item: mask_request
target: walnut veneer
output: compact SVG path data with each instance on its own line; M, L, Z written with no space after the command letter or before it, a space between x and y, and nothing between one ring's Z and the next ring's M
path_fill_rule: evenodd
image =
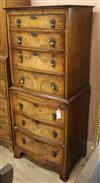
M50 168L55 169L63 180L67 180L73 164L81 155L85 155L86 150L88 119L89 99L90 94L89 77L90 38L91 32L92 7L82 6L53 6L51 7L38 7L16 8L11 8L7 9L8 34L9 40L9 48L11 72L12 86L10 89L11 103L11 109L13 129L14 151L15 157L19 158L22 153L24 153L28 155L35 161Z

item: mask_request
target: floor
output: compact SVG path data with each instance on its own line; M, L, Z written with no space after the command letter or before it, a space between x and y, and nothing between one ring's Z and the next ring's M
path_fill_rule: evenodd
M59 175L57 173L53 172L50 171L42 168L38 166L29 160L24 157L17 159L13 158L13 153L9 152L9 150L2 146L0 146L0 168L7 164L7 163L11 163L13 165L14 169L14 178L13 183L63 183L63 181L59 179ZM91 153L87 153L89 154L85 157L79 160L75 167L73 169L70 176L69 181L68 179L67 183L75 183L76 178L79 176L82 170L90 156Z

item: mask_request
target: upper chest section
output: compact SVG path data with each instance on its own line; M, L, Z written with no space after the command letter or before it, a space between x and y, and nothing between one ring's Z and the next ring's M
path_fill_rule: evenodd
M66 27L66 21L67 9L53 8L44 8L40 7L42 8L35 8L28 10L30 9L23 10L25 9L17 10L12 10L8 11L9 19L9 28L12 29L39 29L44 30L42 29L49 30L64 30Z

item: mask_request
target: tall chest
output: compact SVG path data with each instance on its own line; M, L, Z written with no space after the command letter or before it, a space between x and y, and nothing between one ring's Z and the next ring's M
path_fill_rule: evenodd
M13 128L14 148L15 157L20 157L21 153L27 154L36 161L53 168L59 173L61 178L65 180L68 178L71 167L80 155L85 155L86 151L87 132L88 120L89 96L90 91L89 82L89 63L90 41L91 27L92 7L78 6L53 6L51 7L36 7L11 9L7 9L8 33L10 60L12 83L12 87L10 88L11 100L11 107Z

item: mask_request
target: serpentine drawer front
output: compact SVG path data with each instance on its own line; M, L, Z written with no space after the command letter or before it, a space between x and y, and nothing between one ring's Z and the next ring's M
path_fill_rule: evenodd
M19 131L17 131L15 132L16 136L16 142L18 145L19 146L23 148L27 151L27 149L30 153L34 154L33 153L48 160L49 161L51 161L57 164L62 164L63 162L63 149L62 147L58 147L50 145L47 144L39 141L35 139L31 138L23 133Z
M10 17L10 29L18 28L19 29L30 29L28 28L35 29L47 29L51 30L56 29L64 29L65 27L65 15L64 13L60 14L44 14L44 16L42 12L42 14L37 14L37 11L35 15L33 10L33 13L32 14L32 12L30 12L25 15L20 14L18 15L13 16L12 14Z
M45 48L44 49L54 50L58 49L56 50L64 50L64 34L63 32L59 33L61 32L55 33L56 32L51 33L46 31L42 32L38 31L11 31L10 35L11 39L11 44L13 48L17 48L16 47L20 48L37 49L37 48L41 49Z
M23 130L27 130L34 135L47 139L47 140L57 142L61 144L64 144L64 129L61 129L57 127L53 126L43 123L42 123L39 121L34 120L30 119L29 119L23 115L17 114L16 113L15 118L16 126L25 129Z
M56 171L60 174L60 178L65 181L68 179L70 171L74 163L81 155L85 155L86 151L87 137L88 117L89 101L89 66L90 44L91 21L92 13L92 7L88 6L60 6L44 7L43 7L9 8L7 10L8 40L9 44L10 66L11 70L12 86L10 87L11 111L13 131L14 147L14 156L19 158L22 153L26 154L34 160L42 165ZM3 81L0 85L4 85ZM1 94L5 94L3 90Z
M60 52L61 53L55 53L57 52L52 53L48 52L29 51L21 50L16 50L14 49L12 53L12 62L14 63L12 63L15 68L18 67L25 69L29 69L29 70L42 72L54 74L59 75L64 75L64 54Z
M50 75L38 73L37 72L33 72L21 70L14 70L13 75L14 73L14 85L19 87L26 88L26 89L41 93L47 94L54 95L61 97L64 97L64 78L59 76Z
M64 105L61 103L57 103L50 100L49 102L49 100L35 97L32 97L30 100L27 95L24 97L21 95L13 95L12 99L13 101L13 107L14 111L18 111L24 114L33 119L41 121L46 121L52 124L52 123L56 123L59 124L59 123L63 124L64 122ZM56 112L58 108L61 110L61 117L62 118L58 119L57 118ZM44 117L45 115L45 119Z

